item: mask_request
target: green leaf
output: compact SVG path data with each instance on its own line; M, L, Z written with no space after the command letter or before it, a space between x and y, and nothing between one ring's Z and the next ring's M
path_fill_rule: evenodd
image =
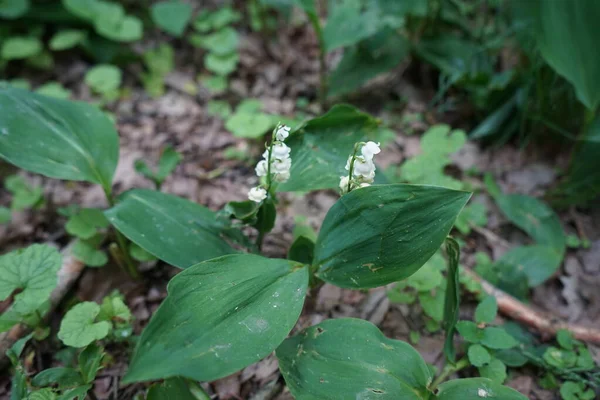
M202 37L198 44L203 48L216 55L226 56L237 51L239 40L236 30L230 27L226 27L216 32Z
M21 168L53 178L75 180L84 180L99 184L106 188L110 187L119 156L119 143L118 136L113 124L102 111L88 104L51 98L12 88L0 88L0 108L4 110L0 116L0 156L9 162Z
M52 97L65 100L70 98L71 94L70 90L64 88L60 83L56 82L49 82L39 87L34 91L37 93L45 96Z
M474 343L480 343L484 337L484 333L483 329L479 328L474 322L470 321L458 321L456 327L459 333L467 342Z
M27 400L56 400L57 396L55 392L54 392L52 388L45 388L32 392L31 391L26 399Z
M241 20L241 14L230 7L225 6L213 11L203 10L196 18L194 22L194 28L201 32L207 32L211 30L217 30Z
M12 213L10 209L6 207L0 206L0 224L4 224L10 222L12 219Z
M364 39L375 34L380 27L379 20L379 14L376 7L366 7L366 10L362 8L361 2L356 0L337 0L329 3L327 23L324 28L322 33L324 44L324 51L329 52L337 48L343 47L355 44Z
M293 242L289 249L287 258L291 260L310 265L313 261L314 253L315 242L311 239L305 236L298 236Z
M3 41L0 51L1 58L5 60L24 59L34 56L43 51L43 47L42 43L37 37L19 36L11 37Z
M596 43L593 39L595 32L594 27L600 16L600 4L594 0L582 0L574 2L552 2L538 1L527 4L531 9L534 17L533 29L537 44L542 56L555 71L572 83L579 99L587 107L592 110L596 109L600 104L600 77L597 73L600 68L600 58L596 51Z
M570 331L564 329L560 329L557 333L556 337L557 341L562 348L568 350L573 350L574 345L575 341Z
M445 295L443 321L446 334L446 338L444 348L444 353L450 362L454 362L456 357L456 352L453 341L459 314L460 299L459 272L460 246L453 238L449 237L446 240L446 251L448 255L448 264L447 283Z
M83 383L80 373L76 369L61 367L57 367L55 368L50 368L42 371L35 376L32 380L32 385L38 387L44 387L56 384L62 388L76 386Z
M12 175L4 179L4 185L8 191L12 193L11 208L14 211L19 211L34 207L43 201L43 189L38 186L30 186L23 176L16 175Z
M131 312L120 295L118 293L105 297L100 307L100 311L97 317L97 321L100 321L130 322L132 318Z
M216 95L224 93L228 87L228 82L226 77L218 75L214 76L206 76L206 75L199 78L202 85L212 94ZM228 115L232 113L230 113L230 111Z
M30 0L3 0L0 4L0 18L11 19L16 19L22 16L27 13L30 8Z
M508 349L517 346L519 343L509 334L502 328L496 327L486 327L483 331L483 336L481 340L481 343L486 346L493 349Z
M56 400L73 400L75 399L80 400L85 399L88 392L92 387L92 385L88 384L64 391Z
M121 86L122 74L120 69L113 65L105 64L97 65L86 72L85 79L85 83L92 88L95 92L102 94L107 94L115 91Z
M206 261L189 268L175 276L168 285L168 295L142 334L137 348L124 381L129 383L138 381L172 377L178 375L201 381L211 381L231 374L266 356L283 341L298 319L303 305L308 283L308 269L288 260L270 259L255 255L230 255Z
M420 292L418 295L419 301L424 313L435 321L439 323L443 322L444 316L445 306L445 302L446 290L444 286L441 286L435 290L430 291L426 292Z
M155 24L164 31L177 37L181 37L191 18L192 14L192 5L177 1L161 1L152 5L150 10L151 16Z
M65 345L73 347L84 347L97 340L101 340L107 336L111 328L111 324L106 321L94 322L100 311L100 306L93 302L83 302L72 307L67 313L61 322L58 337Z
M10 400L21 400L27 396L28 391L27 378L22 368L16 368L13 376L11 382L11 387Z
M586 392L586 386L585 382L566 381L561 385L560 390L560 395L563 400L592 400L596 398L594 390L590 388Z
M564 350L554 347L548 347L543 354L543 358L545 362L552 366L560 369L564 369L571 368L575 366L577 361L577 357L576 353L572 351Z
M533 245L531 246L522 246L516 247L503 254L499 260L497 260L493 268L497 269L503 275L508 275L513 271L518 275L522 274L526 276L529 287L534 287L539 285L554 275L562 263L562 256L557 253L556 248L544 245Z
M227 101L221 100L212 100L207 103L207 113L212 116L220 118L226 120L232 113L231 106Z
M221 236L222 228L218 222L214 212L200 205L178 197L150 190L137 189L126 192L119 200L117 205L105 212L110 222L128 238L141 247L158 258L168 263L181 268L186 268L198 262L236 252Z
M99 18L95 20L95 28L97 33L102 36L111 40L122 42L130 42L140 40L143 35L143 26L141 20L133 16L124 16L120 18L113 19L111 15L107 18Z
M100 267L105 265L108 261L108 257L105 252L98 248L94 240L77 240L73 246L72 251L73 255L78 259L90 267Z
M241 138L249 138L253 139L263 137L265 133L273 128L277 122L269 115L259 112L250 112L235 110L237 111L226 120L225 128L235 136Z
M482 378L487 378L499 384L503 383L507 377L506 365L498 359L494 358L486 365L479 367L478 370Z
M467 205L459 215L456 221L455 227L463 234L466 235L470 233L472 226L477 226L481 227L487 225L487 209L484 203L478 203L472 203Z
M176 377L165 380L164 382L153 384L148 391L146 399L149 400L198 400L198 398L191 393L185 379Z
M262 234L265 234L271 231L275 225L276 215L276 210L275 205L272 199L268 198L262 202L260 206L256 215L256 221L253 226Z
M158 165L157 178L162 181L163 181L172 173L184 157L179 153L171 146L166 146L162 151L159 161Z
M338 188L340 177L348 173L345 169L346 162L353 149L356 142L367 140L375 134L378 123L374 118L349 105L336 105L323 116L310 120L299 129L293 132L286 142L291 149L292 166L290 180L278 187L278 191L305 191L334 188Z
M106 228L110 225L102 210L93 208L85 208L80 210L69 218L65 226L67 232L72 235L82 239L89 239L96 235L97 231L100 229Z
M488 324L493 322L496 317L498 309L496 298L492 296L487 296L477 305L475 312L475 320L478 324L483 323Z
M101 368L101 362L104 355L104 349L96 344L92 343L86 347L79 355L78 362L79 360L79 369L81 372L81 376L83 379L83 383L88 384L92 383L95 380L97 373Z
M6 356L10 359L11 363L16 367L19 363L19 359L26 345L33 335L33 332L16 341L6 352Z
M21 314L31 313L38 309L49 297L57 283L57 274L62 264L62 257L55 248L46 245L36 244L23 249L16 250L0 257L0 301L7 299L14 291L19 289L23 291L15 295L12 307Z
M391 30L386 29L365 40L357 45L346 50L342 59L336 68L331 74L329 80L329 96L337 96L351 92L359 88L371 79L398 66L402 60L408 56L410 48L410 44L405 37Z
M86 31L74 29L69 29L65 30L62 30L54 34L50 40L49 45L50 49L56 51L64 50L72 48L76 46L84 41L87 35Z
M153 261L157 260L157 257L156 257L136 244L135 243L131 243L129 247L129 253L131 257L138 261L142 262L146 262Z
M497 383L489 379L483 378L470 378L466 379L457 379L448 381L440 385L436 400L465 400L491 398L505 400L527 400L527 398L515 390Z
M566 238L559 219L552 209L538 199L529 196L513 194L515 195L499 195L495 199L500 209L509 220L528 234L539 244L549 246L562 258L566 245Z
M491 361L491 357L488 351L482 346L478 344L474 344L468 347L468 356L470 363L474 366L479 367L483 366Z
M427 398L428 394L427 386L432 380L431 372L417 351L405 342L386 338L372 323L363 320L348 318L323 321L284 341L276 352L280 369L293 396L298 399L419 399Z
M408 277L417 271L438 249L446 237L456 217L469 198L470 193L429 186L396 184L394 185L376 185L355 190L342 197L330 209L321 228L315 250L315 264L318 277L335 285L348 288L367 288L385 285Z
M224 55L214 53L210 53L206 55L204 62L206 69L218 75L225 76L230 74L235 71L239 58L238 53L232 53Z

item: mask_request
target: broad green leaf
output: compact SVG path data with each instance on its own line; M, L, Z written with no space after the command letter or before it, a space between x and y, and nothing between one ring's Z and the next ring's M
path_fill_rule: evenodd
M75 257L90 267L100 267L105 265L108 261L108 257L104 251L97 247L96 240L77 240L72 248L72 252Z
M93 302L84 302L76 305L68 311L61 322L60 329L58 333L58 337L65 345L73 347L84 347L97 340L101 340L107 336L111 328L111 324L106 321L94 322L100 311L100 306Z
M470 321L458 321L456 327L459 333L467 342L474 343L479 343L483 340L484 334L483 329L479 328L474 322Z
M64 391L56 400L81 400L85 398L88 392L92 388L92 384L80 386L69 390Z
M17 366L19 363L19 359L26 345L33 335L33 332L16 341L6 352L6 356L9 358L13 365L13 366Z
M519 343L509 334L502 328L496 327L486 327L483 331L483 336L480 343L492 349L508 349L517 346Z
M387 338L371 323L363 320L346 318L323 321L284 341L276 352L280 369L293 396L298 400L337 399L422 399L428 396L427 386L431 383L432 377L429 369L417 351L404 342Z
M102 303L100 307L100 311L97 317L97 320L102 321L130 322L132 317L131 312L125 303L122 297L117 292L110 295L104 298Z
M445 304L446 290L445 286L440 286L434 290L423 292L418 293L419 302L423 310L424 314L428 316L438 323L442 323L444 319Z
M192 5L179 1L175 0L173 1L163 1L153 4L150 9L151 16L155 24L164 31L178 37L182 35L190 20L192 15Z
M129 247L129 253L131 257L138 261L142 262L146 262L153 261L157 260L157 257L156 257L136 244L135 243L131 243Z
M555 212L549 207L538 199L529 196L513 194L514 195L499 195L495 199L500 209L508 219L532 237L539 244L552 247L561 257L565 250L566 242L566 238L559 219Z
M207 32L211 30L217 30L241 20L241 14L230 7L224 6L214 11L204 10L198 14L193 24L195 29L201 32Z
M460 258L460 247L457 241L450 237L446 238L446 252L448 256L448 265L447 282L444 300L444 310L443 317L444 327L446 334L446 338L444 348L444 353L449 361L455 362L456 352L453 341L460 310L459 262Z
M456 217L470 197L470 193L457 191L431 186L397 184L393 185L378 185L357 189L340 198L329 211L324 221L316 244L314 264L319 278L338 286L350 288L367 288L385 285L408 277L414 273L437 251L449 232Z
M184 157L179 153L171 146L166 146L162 151L161 157L160 157L158 165L157 177L161 180L165 179L172 173Z
M498 359L494 358L486 365L478 367L478 370L482 378L487 378L499 384L503 383L507 377L506 365Z
M487 296L477 305L475 312L475 320L478 324L483 323L489 324L493 322L496 317L498 309L496 298L492 296Z
M204 62L206 69L218 75L225 76L230 74L235 71L239 58L238 53L232 53L224 55L220 55L215 53L210 53L206 55Z
M560 395L563 400L592 400L596 398L595 391L591 388L586 391L586 383L581 381L580 382L570 381L566 381L561 385L560 390Z
M128 238L141 247L158 258L177 267L186 268L199 262L235 252L233 248L221 237L222 228L216 219L216 213L202 206L179 197L150 190L136 189L125 193L114 207L104 212L110 222Z
M298 236L293 242L289 249L287 257L288 259L310 265L312 263L314 255L314 250L315 242L311 239L305 236Z
M600 55L596 52L597 44L594 38L596 33L594 28L600 17L600 3L594 0L587 0L550 2L539 0L525 3L531 9L533 20L532 28L535 39L542 56L555 71L572 83L579 99L588 109L595 110L600 104L600 77L597 72L600 68Z
M11 382L11 387L10 400L21 400L26 398L28 392L27 377L24 372L22 368L16 368L13 376Z
M478 344L474 344L468 347L468 357L470 362L473 366L480 367L490 362L491 361L491 357L488 351L482 346Z
M237 51L239 41L237 32L232 27L226 27L212 34L202 37L200 44L201 47L204 48L212 53L225 56Z
M18 211L31 208L43 202L43 189L38 186L31 186L25 179L25 178L19 175L12 175L5 178L4 183L5 188L12 194L11 205L11 209L14 211Z
M263 136L276 125L277 121L274 121L274 118L261 112L255 112L237 111L228 118L225 124L225 128L235 136L241 138L246 138L255 139Z
M13 309L21 314L27 314L35 311L47 300L58 282L57 274L62 264L62 257L55 248L45 245L35 244L23 249L16 250L0 257L0 301L7 299L15 290L23 290L14 296Z
M79 385L83 383L80 373L76 369L63 367L58 367L54 368L50 368L42 371L35 376L32 380L32 385L38 387L44 387L56 384L60 387L67 387Z
M0 156L18 167L54 178L73 180L84 180L99 184L106 188L110 187L119 156L119 143L118 136L113 124L101 110L88 104L51 98L13 88L0 88L0 107L4 110L0 115Z
M133 42L141 39L143 35L143 26L141 20L133 16L126 16L116 24L106 23L100 19L96 21L95 27L98 34L104 37L115 41L124 42Z
M359 88L371 79L398 66L403 59L409 54L409 44L405 37L398 34L390 30L384 30L379 32L372 37L365 40L357 45L346 50L342 59L336 68L331 74L329 78L329 96L337 96L351 92Z
M120 69L113 65L105 64L97 65L86 72L85 79L85 83L91 87L96 93L105 94L113 92L121 86L122 74Z
M27 400L55 400L57 399L57 395L52 388L45 388L32 392L31 391L26 399Z
M0 18L11 19L15 19L20 17L27 13L30 7L30 0L2 0L0 3Z
M64 50L72 48L76 46L84 41L87 35L86 31L74 29L68 29L66 30L62 30L53 35L53 36L50 40L49 46L51 50L57 51Z
M163 381L165 382L153 384L148 391L146 399L149 400L199 400L190 391L189 387L184 378L175 377Z
M34 56L42 51L43 47L42 43L38 38L29 36L14 36L16 37L11 37L3 41L0 51L1 58L5 60L24 59Z
M349 105L337 105L324 115L309 121L299 129L295 130L285 143L291 148L292 167L291 167L291 179L277 187L279 191L306 191L339 187L340 176L349 174L345 169L346 162L353 150L355 142L369 140L375 133L378 122L370 116Z
M174 66L174 51L173 47L166 43L161 43L157 48L145 51L143 57L145 64L150 71L159 75L164 76L173 70Z
M556 338L561 347L567 350L572 350L574 346L575 342L575 341L570 331L563 329L562 329L557 332Z
M444 277L442 274L446 267L446 263L441 254L437 252L416 272L405 280L402 282L420 292L427 292L441 286L444 281Z
M80 210L69 218L65 226L66 231L71 235L75 236L82 239L89 239L96 235L98 230L109 226L109 223L102 210L93 208L85 208Z
M161 379L177 376L184 376L195 380L210 381L229 375L265 357L282 342L296 323L303 305L308 283L308 268L289 260L269 259L254 254L224 256L197 264L176 275L168 285L168 295L142 334L137 348L124 381L129 383L137 381Z
M434 398L437 400L470 400L490 398L501 400L528 400L525 396L513 389L494 382L492 380L484 378L470 378L466 379L459 379L447 381L439 386L438 395Z
M99 0L62 0L62 5L71 13L83 19L90 20L94 19L94 14L96 11L96 7Z
M79 364L79 369L81 373L81 377L83 378L83 383L90 384L95 380L97 373L101 368L101 362L104 355L104 349L96 344L95 343L91 343L80 353L78 358Z
M508 275L513 271L518 275L522 274L526 276L529 287L534 287L541 284L552 276L558 269L562 261L562 257L557 253L556 249L549 246L534 245L530 246L521 246L513 248L503 255L493 266L497 271L503 275Z
M71 91L63 87L60 83L56 82L49 82L45 84L36 88L35 92L42 95L55 98L62 99L69 99L71 95Z
M378 10L374 7L367 7L363 9L363 1L357 0L335 0L329 2L327 22L322 32L325 49L323 50L328 52L341 47L352 45L366 38L375 34L380 27ZM373 1L364 4L367 5Z

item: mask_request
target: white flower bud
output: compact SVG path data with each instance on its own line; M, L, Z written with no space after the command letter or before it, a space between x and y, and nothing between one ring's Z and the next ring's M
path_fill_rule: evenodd
M282 143L278 143L273 145L273 150L272 159L278 159L283 160L289 158L290 153L291 149L286 145Z
M282 183L287 181L290 177L290 173L289 171L285 171L287 172L278 173L274 175L274 180L277 182Z
M277 129L277 130L275 134L276 140L281 141L283 141L289 136L291 128L287 126L283 125Z
M268 165L266 160L263 160L259 161L255 168L256 174L257 176L262 177L267 175L268 171Z
M365 183L361 183L359 186L359 188L362 188L370 186L372 184L368 183L364 182Z
M291 160L290 158L287 158L283 159L277 159L273 160L272 165L272 172L277 173L282 173L289 172L289 171L291 167Z
M340 178L340 182L339 186L341 190L342 194L344 194L348 192L348 187L349 181L350 181L348 176L341 176Z
M376 143L372 141L369 141L363 145L361 149L361 153L365 160L370 161L372 161L375 154L379 154L381 150L380 149L380 143Z
M253 201L259 203L263 201L267 197L267 193L265 189L261 187L253 187L248 193L248 198Z

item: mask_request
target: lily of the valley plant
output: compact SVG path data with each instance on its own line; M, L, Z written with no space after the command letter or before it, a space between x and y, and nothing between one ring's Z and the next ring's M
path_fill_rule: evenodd
M110 120L92 105L54 99L12 88L0 89L0 127L11 133L0 136L0 156L18 167L58 179L83 180L102 185L111 207L103 213L122 238L119 242L123 251L132 243L165 262L183 269L168 284L168 295L142 333L123 383L184 378L200 381L211 381L228 376L275 352L280 369L293 396L298 399L426 399L459 400L488 398L525 400L525 396L485 378L463 379L440 382L415 349L403 341L388 339L372 323L352 318L333 319L293 332L310 288L325 282L345 288L366 289L395 283L414 274L446 242L449 264L446 294L445 328L449 339L445 353L450 364L454 362L452 337L458 316L458 245L447 236L471 193L432 186L397 184L374 184L375 165L373 158L380 146L371 141L375 119L349 106L339 106L293 130L279 125L256 171L262 182L251 191L247 202L231 202L219 213L187 200L153 190L132 189L115 198L112 194L112 182L119 155L118 136ZM263 257L258 251L262 237L274 227L278 190L303 191L338 187L348 153L352 155L342 182L343 195L329 210L315 239L301 235L293 241L287 259ZM259 231L258 247L244 235L250 225Z

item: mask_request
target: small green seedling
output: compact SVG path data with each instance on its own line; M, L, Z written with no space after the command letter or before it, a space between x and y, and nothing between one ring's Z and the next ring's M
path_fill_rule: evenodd
M157 189L159 190L164 181L175 169L182 159L182 155L175 150L170 146L168 146L163 149L158 163L158 167L156 171L151 169L144 160L140 159L135 161L134 166L137 172L154 182Z

